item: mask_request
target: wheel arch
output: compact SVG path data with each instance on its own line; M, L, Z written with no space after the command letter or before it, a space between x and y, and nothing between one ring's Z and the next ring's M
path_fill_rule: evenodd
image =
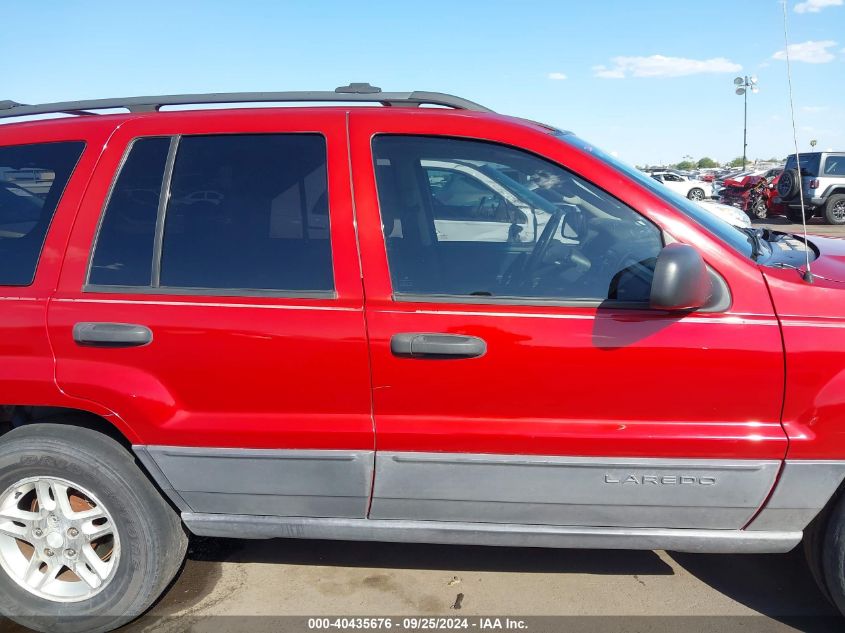
M104 415L86 409L64 406L0 405L0 439L13 429L41 424L56 424L87 429L101 434L117 442L132 458L141 471L171 507L179 513L183 508L178 503L174 503L172 494L168 493L169 485L144 457L143 451L137 451L138 438L120 418L113 413Z

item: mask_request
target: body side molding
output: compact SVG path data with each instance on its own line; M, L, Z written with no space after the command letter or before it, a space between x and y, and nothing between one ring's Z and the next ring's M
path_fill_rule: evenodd
M658 528L741 529L760 508L775 481L781 461L772 460L581 457L407 452L379 452L376 457L376 473L370 519L451 521L481 523Z
M676 551L704 553L781 553L790 551L801 541L801 531L766 532L762 531L679 529L573 527L424 521L250 516L200 514L187 512L182 514L183 521L194 534L202 536L248 538L287 538L452 544L565 548L631 549L666 549Z
M751 531L776 529L789 530L803 530L824 507L836 492L845 477L845 461L819 460L786 460L782 473L767 504L747 527Z
M374 451L242 449L154 446L133 446L134 450L162 488L182 511L224 514L325 517L365 517L368 507L374 457Z

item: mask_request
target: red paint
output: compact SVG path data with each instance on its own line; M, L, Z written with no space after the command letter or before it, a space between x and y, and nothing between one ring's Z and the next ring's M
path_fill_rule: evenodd
M496 115L398 107L387 108L301 108L163 113L94 117L3 126L2 144L81 139L88 144L51 227L33 286L0 290L0 403L77 407L106 416L134 443L197 446L397 450L566 455L782 459L786 453L795 458L845 459L845 310L841 283L821 279L809 286L794 271L762 269L732 251L685 216L593 156L569 146L535 124ZM651 311L394 302L381 230L369 140L377 133L437 134L483 139L523 148L563 165L627 203L682 242L693 244L729 285L734 302L726 313L682 316ZM331 300L90 293L81 291L88 255L106 194L129 141L149 135L278 132L321 132L328 142L331 231L337 293ZM445 362L400 359L389 354L389 337L404 331L452 332L482 336L489 350L483 358ZM85 349L72 342L71 329L77 321L139 322L154 330L154 343L142 349ZM820 275L843 278L844 242L818 240L826 254L816 264Z

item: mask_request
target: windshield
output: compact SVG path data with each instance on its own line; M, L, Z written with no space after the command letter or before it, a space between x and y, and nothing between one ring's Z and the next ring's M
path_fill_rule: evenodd
M653 178L633 167L622 162L576 136L570 133L559 133L558 136L561 140L578 149L589 153L641 184L657 196L682 212L736 251L748 258L752 258L758 249L756 243L748 234L722 220L685 197L673 191Z

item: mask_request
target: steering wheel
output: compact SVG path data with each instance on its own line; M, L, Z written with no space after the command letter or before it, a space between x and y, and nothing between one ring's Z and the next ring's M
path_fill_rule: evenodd
M524 285L539 266L548 247L554 235L557 231L565 214L563 211L552 214L544 229L532 250L524 260L522 266L517 270L511 273L506 284L519 287Z

